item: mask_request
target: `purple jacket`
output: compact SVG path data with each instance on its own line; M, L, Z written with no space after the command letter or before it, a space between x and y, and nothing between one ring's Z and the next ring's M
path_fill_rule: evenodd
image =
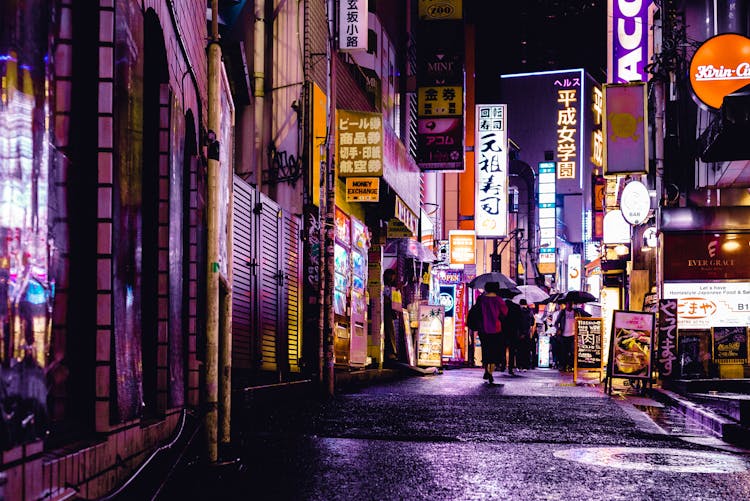
M502 325L501 320L507 316L508 308L504 300L498 296L492 296L482 295L480 300L481 304L483 321L482 322L482 332L487 333L498 333L502 332Z

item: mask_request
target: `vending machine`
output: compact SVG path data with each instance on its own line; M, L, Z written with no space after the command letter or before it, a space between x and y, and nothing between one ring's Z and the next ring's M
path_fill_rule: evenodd
M356 367L364 367L367 363L368 339L367 306L369 301L367 288L369 239L366 226L355 218L351 216L351 282L350 305L350 348L349 365Z
M335 211L335 227L334 260L335 264L334 279L333 304L335 321L334 332L334 363L338 366L348 366L350 361L350 322L348 308L348 300L350 292L351 262L351 233L349 216L337 207Z

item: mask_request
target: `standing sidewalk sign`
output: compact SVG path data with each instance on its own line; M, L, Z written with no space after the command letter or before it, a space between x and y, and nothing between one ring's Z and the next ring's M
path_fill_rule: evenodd
M434 305L420 304L418 311L417 354L417 366L424 367L440 367L442 364L443 342L444 316L446 312L443 305Z
M599 381L601 381L603 374L603 335L604 325L603 318L580 317L575 319L575 346L574 369L574 382L578 383L578 376L579 372L596 372Z
M653 345L655 322L655 315L651 312L643 312L614 310L612 321L612 333L609 354L609 361L607 369L607 390L611 395L612 387L612 379L617 378L624 378L630 381L641 380L647 384L651 383L652 359L651 355Z

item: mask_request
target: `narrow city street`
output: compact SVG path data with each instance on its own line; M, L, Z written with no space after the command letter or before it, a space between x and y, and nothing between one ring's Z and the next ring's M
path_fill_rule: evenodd
M305 399L274 399L248 407L240 423L234 423L239 446L239 462L207 472L205 467L191 466L170 483L158 499L260 499L331 500L456 499L641 500L691 499L696 500L750 499L750 452L727 445L691 423L669 417L669 410L650 398L618 392L609 396L596 384L574 384L571 375L545 368L510 375L496 373L494 386L483 381L481 369L450 369L434 376L414 377L371 386L340 395L325 404Z

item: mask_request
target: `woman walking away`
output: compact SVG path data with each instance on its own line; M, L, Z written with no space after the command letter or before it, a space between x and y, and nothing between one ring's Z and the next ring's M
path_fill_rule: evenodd
M508 313L507 305L499 295L500 287L498 282L488 282L485 287L485 291L477 300L480 304L482 315L482 320L479 332L479 336L482 348L482 364L485 370L483 378L493 385L494 379L492 373L501 359L502 339L502 321Z

